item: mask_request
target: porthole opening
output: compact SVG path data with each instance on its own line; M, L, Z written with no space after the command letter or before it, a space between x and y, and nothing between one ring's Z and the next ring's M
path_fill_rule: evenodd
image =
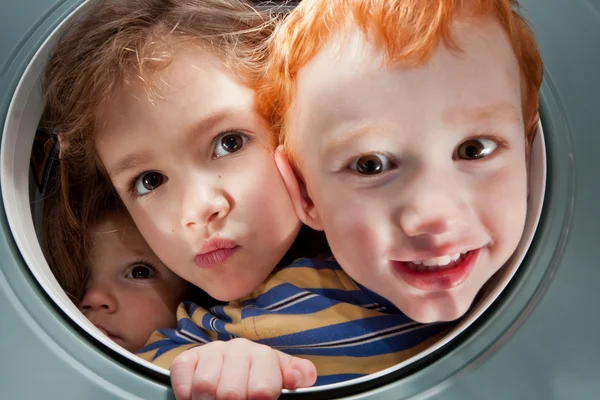
M5 127L2 146L2 171L3 195L11 229L27 265L43 289L62 311L98 343L124 358L156 373L167 376L169 372L143 360L122 348L89 322L63 291L53 275L43 255L40 243L43 220L41 210L44 203L44 190L51 175L51 160L56 157L53 139L47 135L39 124L43 110L43 106L39 90L39 84L44 63L54 43L54 38L50 37L35 55L21 81L13 99ZM451 332L433 346L402 363L372 375L331 386L333 388L346 385L361 384L396 372L413 365L439 351L458 337L492 306L494 302L510 282L518 268L527 268L521 263L534 236L543 205L546 179L546 161L543 130L540 123L532 149L529 183L529 202L525 232L517 250L511 259L493 279L482 294L474 307ZM328 389L329 387L302 390L307 392Z

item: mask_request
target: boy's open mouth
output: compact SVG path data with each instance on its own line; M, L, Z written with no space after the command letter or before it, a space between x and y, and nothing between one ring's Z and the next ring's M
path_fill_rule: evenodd
M463 253L459 253L426 259L407 262L399 261L392 261L392 265L395 272L408 284L418 289L427 291L446 290L450 289L464 282L469 275L471 268L474 264L479 253L480 249L475 249Z
M421 260L417 260L410 262L405 262L406 266L410 269L414 271L432 271L451 268L455 266L460 263L464 259L468 252L458 253L452 255L448 255Z

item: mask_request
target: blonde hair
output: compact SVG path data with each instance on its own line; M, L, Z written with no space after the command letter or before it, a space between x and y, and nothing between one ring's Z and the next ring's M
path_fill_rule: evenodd
M259 12L244 0L99 0L93 2L78 16L64 27L57 44L47 64L43 80L43 90L49 126L54 133L59 135L61 146L60 174L55 201L49 219L53 221L63 220L60 224L45 224L44 229L50 243L56 238L56 245L71 246L76 250L68 263L69 250L50 249L55 267L65 269L56 273L68 277L73 297L77 298L81 292L81 275L77 269L89 251L90 241L88 229L106 202L115 203L116 194L95 150L94 135L98 122L99 109L110 99L114 92L135 81L141 83L153 95L154 75L171 64L177 50L188 45L198 45L220 57L224 64L244 84L253 89L263 71L266 41L273 31L274 19L269 15ZM61 229L61 238L53 236L57 229Z
M459 50L451 35L451 25L455 20L481 17L489 15L497 19L507 34L520 67L522 92L523 115L528 133L537 121L538 93L543 74L543 66L533 34L526 22L517 12L517 0L304 0L276 30L271 40L269 58L263 82L257 93L257 106L259 111L270 123L279 135L278 141L283 144L291 158L295 157L291 135L287 133L286 116L295 98L297 73L316 55L331 35L342 32L349 22L353 22L367 39L376 46L385 50L385 64L390 65L402 63L415 66L426 61L441 40L449 49Z

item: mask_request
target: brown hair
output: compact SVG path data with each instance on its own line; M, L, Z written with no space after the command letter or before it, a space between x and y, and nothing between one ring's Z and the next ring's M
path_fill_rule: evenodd
M459 18L467 19L490 15L496 18L507 34L520 67L524 120L528 134L537 122L538 95L543 73L543 64L532 32L526 22L517 12L518 4L516 0L318 0L304 0L277 29L271 41L269 61L263 83L257 94L257 107L280 135L279 140L286 148L291 158L295 157L293 142L285 127L286 117L295 96L297 74L319 51L330 36L336 33L342 34L349 22L354 22L367 39L380 48L385 50L385 62L389 65L404 63L408 65L418 65L426 61L441 41L454 50L460 50L451 37L451 24Z
M70 195L69 199L63 197L65 191L61 190L58 173L50 179L44 202L42 229L43 237L43 250L51 270L60 285L73 302L77 305L85 292L88 270L89 252L92 248L93 242L90 230L107 211L121 209L120 200L110 185L106 184L102 177L90 177L87 181L77 181L72 183L69 191ZM81 223L73 224L66 214L67 210L73 215L77 216ZM69 207L64 206L69 202Z

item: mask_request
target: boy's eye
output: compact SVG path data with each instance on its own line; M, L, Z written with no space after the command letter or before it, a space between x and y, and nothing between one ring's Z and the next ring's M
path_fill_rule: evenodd
M164 183L166 182L166 178L163 174L156 172L149 172L145 173L138 178L135 183L135 192L140 195L146 194L154 190Z
M143 265L136 265L129 270L126 276L126 278L133 279L148 279L153 277L156 273L150 267Z
M457 158L463 160L476 160L487 156L491 154L495 151L498 146L496 142L490 139L479 138L477 139L471 139L464 142L459 145L457 149Z
M229 155L238 151L247 143L248 139L246 135L236 132L229 132L216 138L215 142L214 157L217 158Z
M393 166L391 160L387 156L380 154L367 154L359 157L355 159L350 163L349 168L353 170L362 175L375 175L380 174L387 171Z

